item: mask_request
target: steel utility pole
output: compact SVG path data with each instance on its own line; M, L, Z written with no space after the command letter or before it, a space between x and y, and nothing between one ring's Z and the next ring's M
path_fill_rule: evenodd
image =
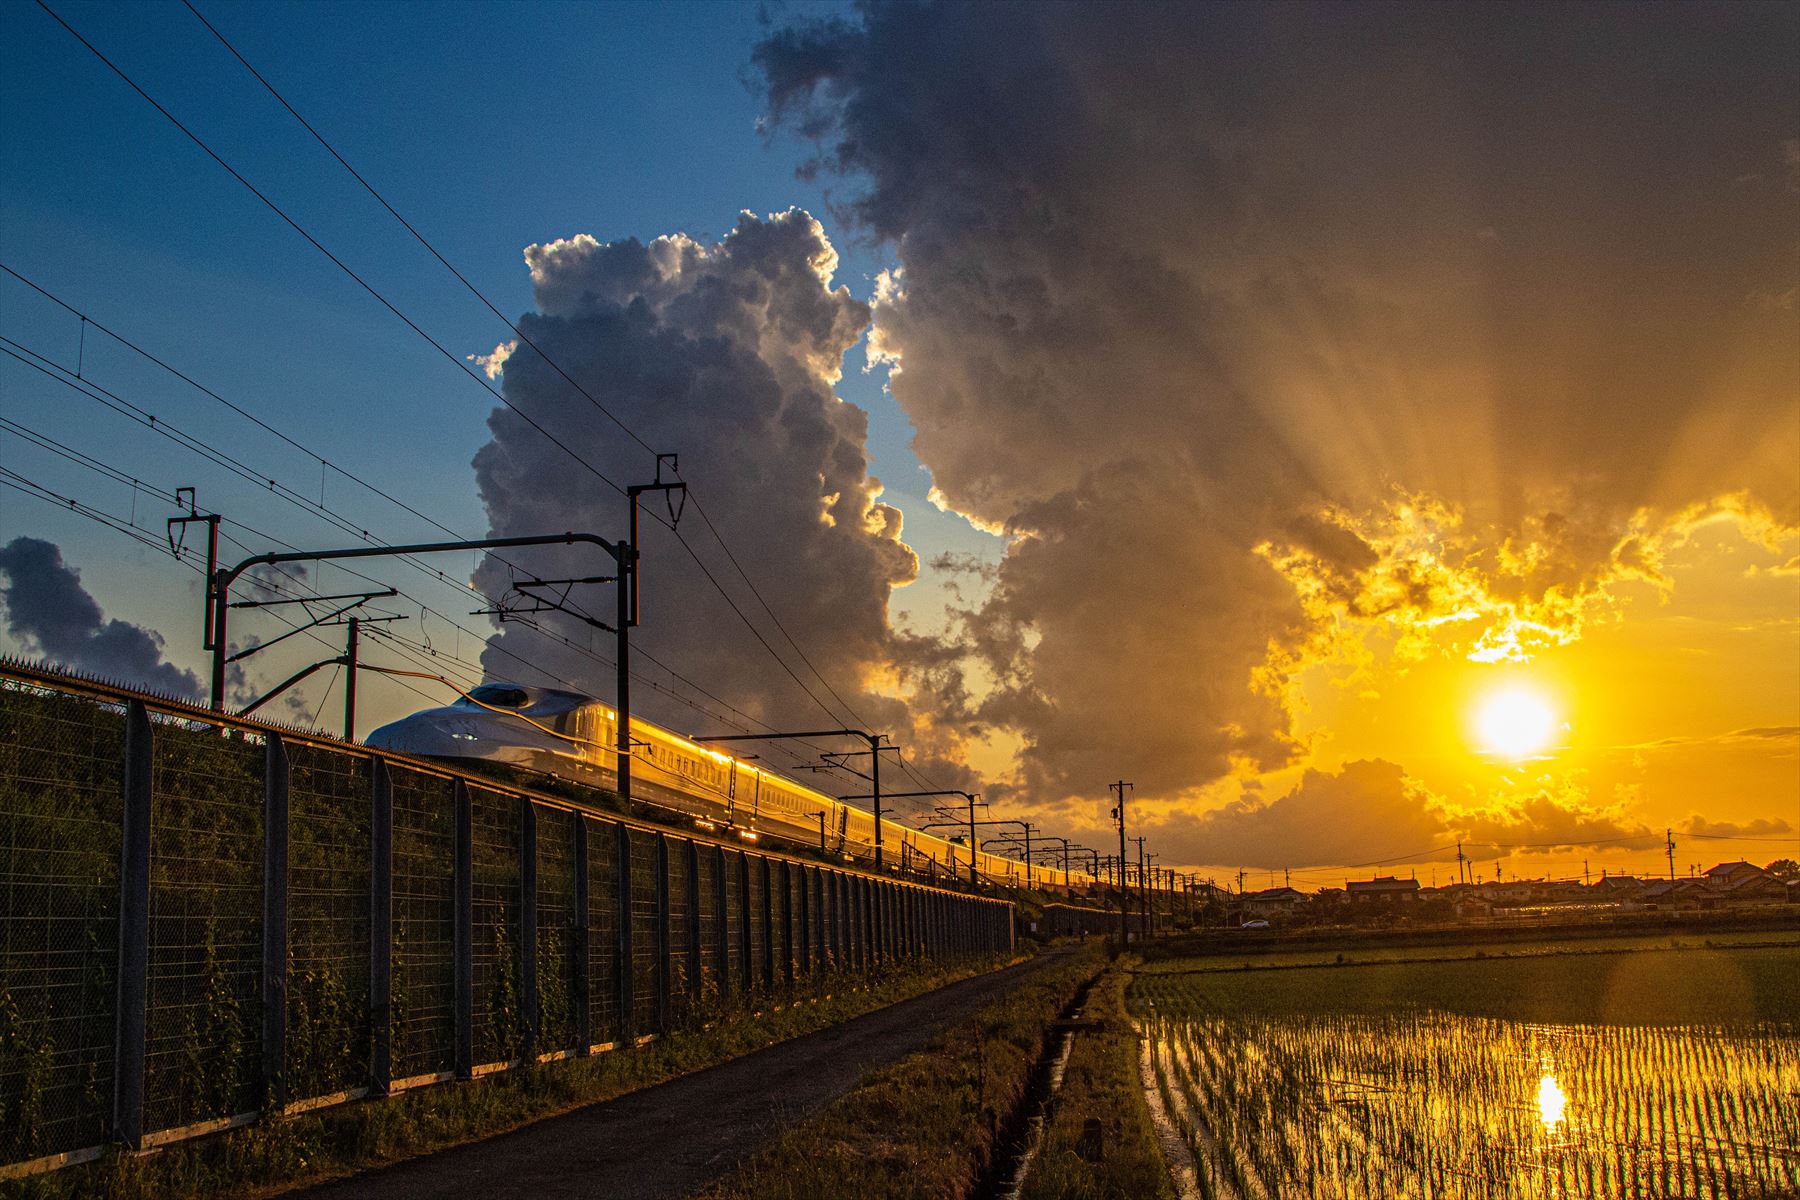
M1053 835L1042 835L1041 840L1058 842L1061 846L1061 867L1064 877L1063 881L1065 888L1070 887L1069 854L1071 844L1068 839Z
M970 881L972 886L978 886L975 855L977 848L975 830L975 807L979 804L986 805L980 799L980 794L955 789L886 793L888 799L961 796L968 804L968 822L970 858ZM861 794L839 797L843 800L874 799L878 805L882 796L878 793Z
M346 666L344 721L344 739L348 742L355 742L356 700L356 691L359 649L359 618L352 616L347 621L346 649L344 657Z
M970 821L966 823L971 830L972 838L974 826L998 826L1011 825L1026 826L1027 822L1017 819L992 819L980 821ZM959 828L964 826L965 822L959 820L927 823L918 827L922 831L941 829ZM990 839L990 843L1001 839Z
M1141 868L1140 882L1142 886L1145 912L1145 936L1146 940L1155 935L1157 923L1155 910L1157 898L1156 873L1159 869L1153 865L1154 859L1160 855L1144 853L1145 838L1138 838Z
M746 741L796 740L819 737L852 736L865 739L870 747L872 762L871 778L874 833L874 859L878 869L883 863L883 852L880 775L879 769L881 744L887 735L849 728L827 730L698 736L688 739L698 744Z
M417 544L398 546L364 546L332 550L271 553L249 557L230 568L219 568L212 574L207 592L212 621L211 709L223 712L227 662L252 651L233 656L227 653L231 585L245 572L255 566L297 562L315 562L558 544L584 543L598 546L617 559L623 559L629 550L626 546L585 533L566 532L561 534ZM619 726L626 729L629 719L628 697L622 696L619 706ZM622 613L618 633L621 660L625 654L626 626ZM621 750L620 769L628 776L628 748ZM295 682L320 664L316 664L281 687ZM613 628L588 618L589 622L609 631ZM359 603L383 593L364 594ZM270 697L266 696L250 707L255 708ZM332 616L343 615L354 603ZM260 607L277 602L257 602Z
M1145 836L1134 836L1130 840L1136 843L1138 853L1137 870L1140 910L1140 936L1147 940L1149 933L1148 900L1145 886L1146 878L1146 865L1144 854Z
M221 515L217 513L199 514L196 507L196 489L192 486L183 486L176 489L176 501L179 508L185 495L187 510L185 515L169 518L166 522L166 535L172 554L179 558L185 537L187 524L204 523L208 528L206 579L210 583L217 569L217 552ZM209 586L207 593L203 617L202 650L211 650L213 633L213 596ZM181 530L181 537L176 534L178 526Z
M1116 794L1116 803L1112 811L1116 823L1119 839L1120 887L1120 918L1121 952L1129 946L1129 906L1127 894L1123 886L1126 860L1126 792L1134 786L1129 782L1121 780L1107 786Z
M640 497L646 493L664 493L672 528L677 525L685 505L686 483L678 481L662 481L661 472L666 459L672 471L678 471L677 455L658 453L656 457L655 477L653 483L627 486L629 510L628 540L618 555L618 631L616 661L617 707L620 713L617 729L618 761L618 785L621 796L629 803L631 784L630 764L631 744L627 715L630 710L629 638L626 631L638 625L640 608L639 535Z

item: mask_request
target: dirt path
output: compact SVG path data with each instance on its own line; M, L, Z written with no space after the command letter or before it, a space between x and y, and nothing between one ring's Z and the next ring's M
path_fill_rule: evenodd
M915 1052L942 1029L969 1016L1066 951L1052 951L1027 962L967 980L674 1081L544 1120L511 1132L283 1196L285 1200L428 1200L440 1197L579 1197L594 1200L658 1200L683 1196L761 1146L788 1125L806 1117L848 1091L868 1070Z

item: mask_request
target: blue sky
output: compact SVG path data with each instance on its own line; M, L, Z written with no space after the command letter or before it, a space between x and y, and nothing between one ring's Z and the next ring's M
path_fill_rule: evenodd
M807 146L758 132L759 101L744 81L750 48L762 28L756 6L721 4L205 4L200 10L460 269L510 316L531 305L522 247L583 232L601 238L722 235L742 208L763 214L799 204L823 219L843 258L838 279L866 299L892 250L860 240L829 215L827 193L795 175ZM483 528L469 464L494 401L269 212L34 4L7 5L0 71L0 260L362 478L371 479L462 532ZM52 7L235 167L446 346L461 354L484 352L509 334L337 166L181 5L67 3ZM389 539L438 536L109 342L10 278L0 280L0 332L118 394L295 488L322 489L326 504ZM0 395L10 418L163 489L197 483L203 504L302 545L335 544L343 535L8 358L0 362ZM11 490L0 496L0 536L28 534L56 542L108 613L162 631L174 661L197 666L197 577L120 535ZM943 548L996 554L999 543L924 503L928 479L908 447L911 429L856 350L840 394L870 411L875 468L908 518L907 538L926 555ZM0 464L160 533L164 506L1 432ZM896 597L896 609L925 597L917 588Z

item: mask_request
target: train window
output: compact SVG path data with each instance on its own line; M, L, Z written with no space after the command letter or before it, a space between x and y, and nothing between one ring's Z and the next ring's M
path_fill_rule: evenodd
M523 689L502 685L483 685L472 690L469 694L471 699L481 704L497 707L516 708L525 706L529 701L529 696Z

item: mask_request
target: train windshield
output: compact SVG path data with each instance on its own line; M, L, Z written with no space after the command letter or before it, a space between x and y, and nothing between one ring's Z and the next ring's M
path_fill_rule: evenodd
M484 705L503 708L521 708L529 704L530 698L526 691L517 687L490 684L477 687L468 694L470 699Z

